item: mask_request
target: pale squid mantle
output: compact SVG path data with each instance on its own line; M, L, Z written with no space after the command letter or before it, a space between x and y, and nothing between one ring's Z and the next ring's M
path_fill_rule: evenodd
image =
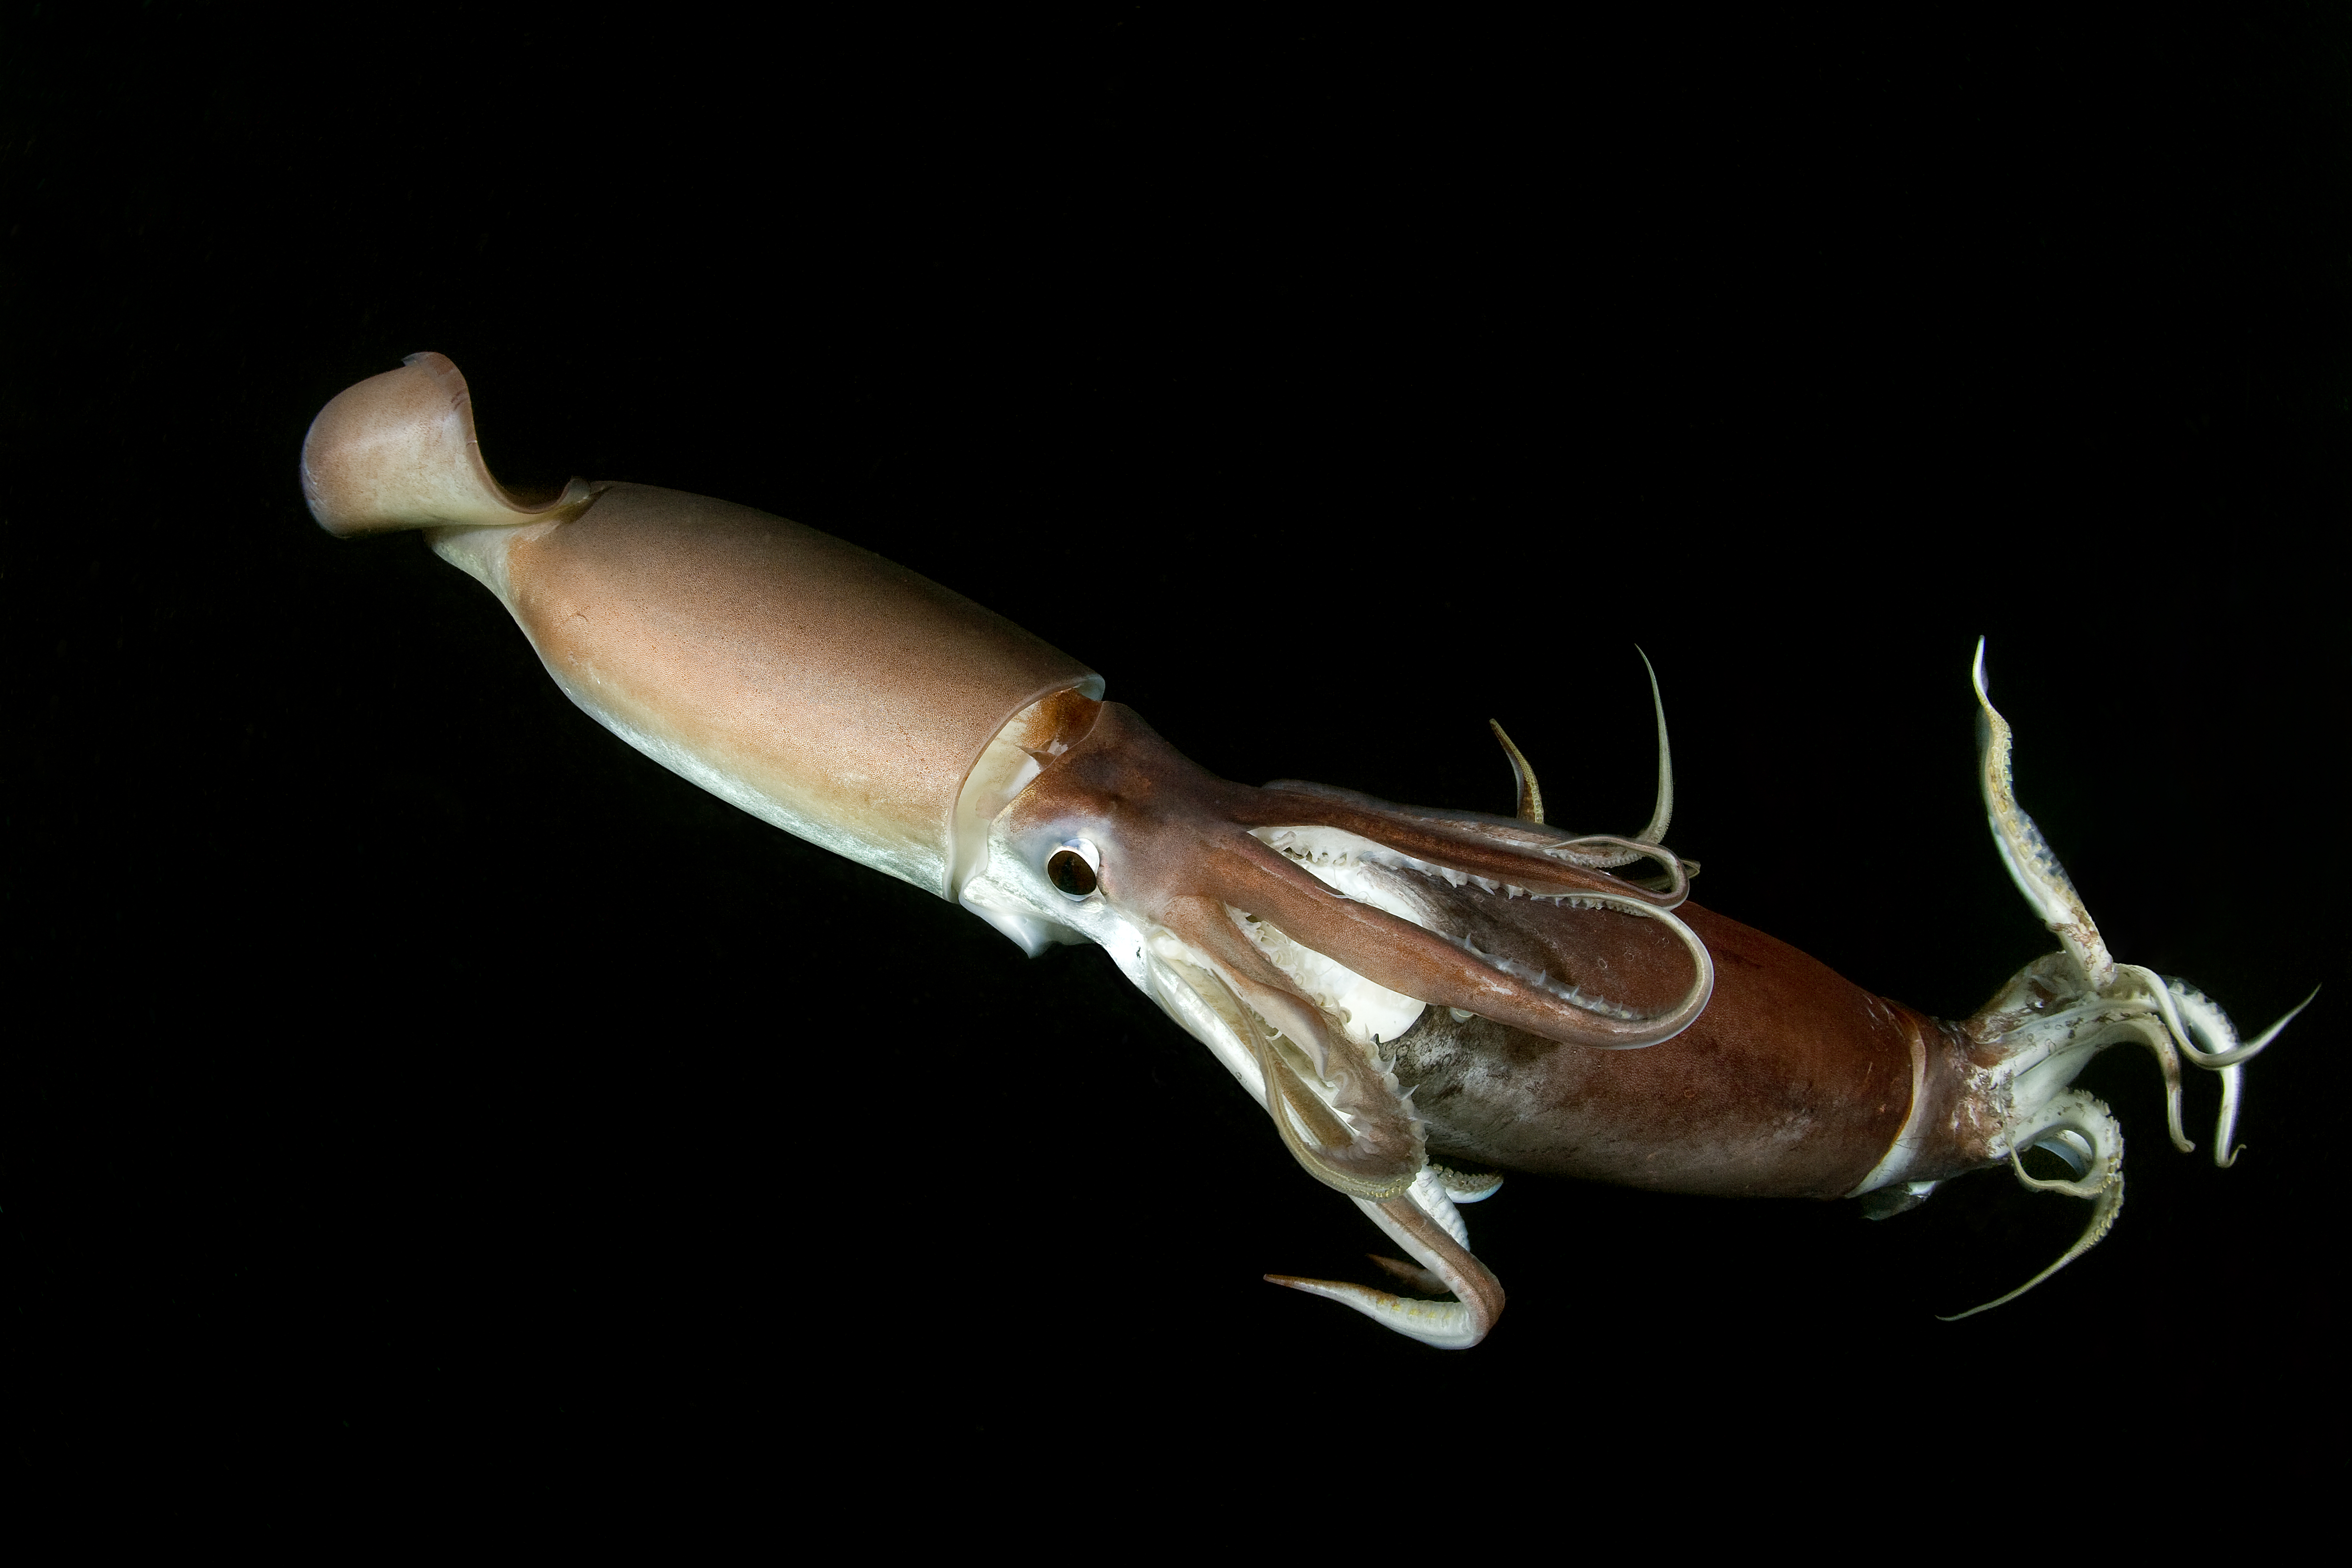
M304 447L303 490L321 525L339 535L424 528L435 551L487 585L509 609L561 688L587 713L664 766L785 831L951 900L983 839L981 801L1001 801L1011 783L1007 743L1052 721L1056 693L1102 694L1102 677L1001 616L867 551L751 508L648 486L575 481L554 502L525 507L495 482L480 457L464 377L446 357L427 353L342 393L315 420Z

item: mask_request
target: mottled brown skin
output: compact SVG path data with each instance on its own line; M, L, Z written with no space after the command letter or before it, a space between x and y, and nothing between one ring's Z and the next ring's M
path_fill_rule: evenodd
M1687 901L1675 911L1702 936L1717 963L1717 989L1705 1015L1675 1038L1636 1051L1580 1051L1475 1016L1462 1021L1434 1007L1396 1045L1398 1079L1413 1089L1433 1152L1519 1171L1567 1175L1678 1193L1832 1198L1848 1195L1887 1153L1911 1110L1914 1047L1925 1050L1930 1101L1949 1098L1967 1045L1956 1027L1868 993L1790 945ZM1580 947L1592 974L1603 967L1626 994L1654 993L1663 970L1681 956L1632 920L1587 912ZM1984 1162L1954 1150L1961 1170Z

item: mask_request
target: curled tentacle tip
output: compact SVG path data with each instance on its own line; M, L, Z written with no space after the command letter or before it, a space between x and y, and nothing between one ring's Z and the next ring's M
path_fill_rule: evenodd
M1976 693L1980 701L1989 701L1986 666L1986 638L1980 635L1975 650L1972 667L1972 680Z
M2260 1054L2280 1037L2288 1025L2315 1000L2320 988L2315 985L2312 993L2252 1040L2235 1045L2233 1048L2211 1052L2204 1051L2188 1036L2170 1003L2189 1000L2187 996L2166 989L2157 999L2165 1006L2167 1027L2173 1031L2174 1042L2192 1064L2206 1070L2218 1071L2237 1066Z
M2256 1046L2266 1046L2315 1000L2324 985L2315 984L2314 988L2303 1000L2278 1019L2256 1042Z

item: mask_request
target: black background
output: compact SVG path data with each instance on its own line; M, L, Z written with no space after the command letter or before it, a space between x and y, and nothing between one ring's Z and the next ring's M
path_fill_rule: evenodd
M49 1450L253 1457L358 1478L403 1455L478 1479L551 1453L626 1467L681 1456L716 1489L758 1485L804 1444L919 1466L1107 1458L1159 1439L1740 1468L1764 1453L1837 1474L2014 1442L2053 1457L2159 1430L2304 1478L2341 1473L2337 1151L2342 1145L2344 615L2337 542L2347 497L2347 37L2336 7L2277 4L2072 22L1978 7L1519 22L1201 22L1154 5L950 32L919 15L752 32L570 19L524 30L410 13L331 40L199 5L6 12L5 577L10 1034L5 1226L24 1353L70 1394L26 1428ZM2330 984L2251 1079L2238 1168L2210 1167L2211 1080L2191 1075L2192 1157L2167 1147L2152 1064L2117 1050L2085 1078L2126 1126L2130 1203L2106 1244L2026 1300L1947 1326L2063 1249L2083 1209L1988 1173L1883 1226L1851 1206L1680 1199L1520 1177L1469 1218L1512 1306L1487 1345L1449 1357L1258 1280L1266 1270L1366 1278L1373 1231L1295 1167L1235 1085L1089 948L1029 961L970 915L777 834L641 759L567 705L499 605L410 537L338 543L309 521L294 478L307 421L334 392L430 348L466 371L492 468L512 484L623 477L750 502L859 542L1003 612L1084 660L1191 756L1231 778L1308 777L1409 802L1507 809L1510 780L1483 726L1505 720L1571 826L1630 831L1650 806L1644 647L1664 682L1698 898L1927 1011L1962 1016L2048 942L2000 872L1975 796L1969 654L1985 634L2021 789L2120 957L2193 978L2252 1027Z

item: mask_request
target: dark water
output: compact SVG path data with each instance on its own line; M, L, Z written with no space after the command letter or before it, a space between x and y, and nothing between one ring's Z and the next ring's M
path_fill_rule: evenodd
M1212 31L1148 10L1030 36L809 36L776 48L660 34L484 32L457 64L381 37L290 65L238 16L158 6L101 28L21 10L8 22L5 647L11 994L7 1226L19 1329L64 1393L27 1441L88 1463L211 1464L222 1445L352 1487L420 1455L477 1479L510 1464L685 1465L755 1489L805 1447L935 1474L1171 1443L1275 1454L1423 1432L1564 1459L1782 1453L1829 1470L2031 1426L2053 1368L2122 1426L2193 1407L2303 1477L2339 1473L2342 1448L2279 1439L2341 1379L2333 1192L2344 1053L2341 531L2347 452L2343 44L2317 9L2107 36L2018 20L1747 36ZM2251 1079L2237 1170L2168 1149L2153 1068L2117 1051L2086 1079L2126 1127L2130 1203L2104 1247L2027 1300L1946 1326L2063 1249L2081 1209L1987 1173L1881 1226L1845 1205L1729 1203L1518 1178L1470 1218L1511 1307L1489 1344L1449 1358L1259 1280L1268 1271L1369 1279L1370 1226L1300 1173L1233 1082L1088 949L1030 961L961 910L783 837L640 759L567 705L496 603L409 538L337 543L304 515L293 464L308 419L339 388L429 347L466 370L491 468L520 484L629 478L764 506L914 565L1086 658L1179 747L1230 778L1308 777L1410 803L1508 810L1494 716L1539 766L1555 821L1631 833L1651 804L1647 649L1664 687L1682 793L1674 842L1706 866L1703 899L1882 994L1961 1016L2047 944L2000 871L1975 799L1969 657L1986 634L2021 789L2119 955L2190 977L2250 1025L2329 987Z

